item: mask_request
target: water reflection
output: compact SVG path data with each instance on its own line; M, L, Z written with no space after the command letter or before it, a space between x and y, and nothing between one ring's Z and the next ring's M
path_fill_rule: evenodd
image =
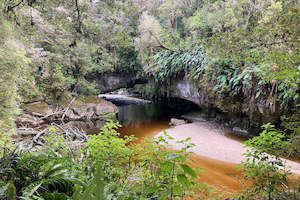
M119 106L118 119L123 126L124 127L119 130L122 135L130 135L132 134L140 138L147 136L151 137L155 134L170 127L169 124L170 118L180 118L180 116L187 112L191 109L191 106L187 106L179 107L173 104L169 103L150 103L152 104L133 105L129 105Z
M181 110L183 109L174 109L170 108L170 105L166 104L154 103L150 103L152 104L134 105L127 105L121 106L119 107L118 120L125 126L131 126L133 125L138 126L142 124L150 124L156 121L168 121L170 118L175 117L180 117L185 112Z

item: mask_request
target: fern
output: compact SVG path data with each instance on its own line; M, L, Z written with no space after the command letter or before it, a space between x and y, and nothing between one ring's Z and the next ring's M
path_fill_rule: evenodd
M205 57L206 55L200 46L189 51L183 52L171 52L166 50L160 52L156 54L152 57L152 65L151 65L145 69L147 73L151 73L154 77L156 81L166 81L174 77L180 73L185 72L191 72L192 76L190 77L193 79L199 79L203 71L201 69L204 62L205 64Z
M75 191L71 199L72 200L83 200L81 199L90 200L103 200L108 199L105 197L104 190L105 186L104 181L102 166L98 163L95 168L95 172L93 177L91 181L88 183L86 187L83 187L79 185L75 185Z

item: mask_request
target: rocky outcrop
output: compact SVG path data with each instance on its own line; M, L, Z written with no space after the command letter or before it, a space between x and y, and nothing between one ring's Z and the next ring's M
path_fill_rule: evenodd
M134 84L136 77L135 78L135 73L123 73L111 72L107 72L103 74L96 75L93 77L88 77L88 80L95 81L97 84L97 89L99 89L101 93L106 93L114 91L121 88L125 88L130 86L130 85Z
M117 113L117 107L113 104L104 100L100 103L89 103L81 105L74 106L70 106L69 110L66 113L65 118L69 120L69 121L86 120L101 120L112 119L114 118L116 113Z
M106 94L102 95L97 96L102 99L104 99L113 103L117 105L132 105L146 104L151 103L151 101L138 98L134 97L127 96L125 95L109 94Z
M197 82L192 81L187 77L178 75L177 78L171 80L167 83L163 84L154 82L155 81L150 80L151 87L145 85L144 87L155 88L158 97L162 97L183 99L194 103L205 110L209 114L212 109L215 111L210 113L221 113L213 117L219 119L214 119L214 121L222 121L228 124L232 128L236 127L235 130L242 129L242 134L246 134L246 131L251 132L255 132L259 131L261 125L265 123L271 122L275 123L279 122L282 113L278 107L275 111L269 108L266 100L260 99L248 99L251 97L241 96L234 96L217 94L217 91L208 91L200 86Z

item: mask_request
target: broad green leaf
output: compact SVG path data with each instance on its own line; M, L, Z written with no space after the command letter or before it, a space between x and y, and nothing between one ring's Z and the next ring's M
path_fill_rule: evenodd
M185 173L189 175L194 178L197 178L198 177L195 171L189 166L185 164L181 164L181 166Z
M178 176L177 174L177 179L180 184L181 184L186 188L188 188L191 184L187 177L186 178L185 174L179 174Z

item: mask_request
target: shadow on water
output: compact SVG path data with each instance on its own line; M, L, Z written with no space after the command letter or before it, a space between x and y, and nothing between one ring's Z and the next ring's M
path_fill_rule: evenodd
M139 138L146 137L144 136L151 137L157 133L170 127L169 123L171 118L181 118L182 115L192 110L198 110L198 107L190 103L180 104L177 102L173 102L167 101L169 102L152 103L148 104L134 105L124 105L119 106L118 121L124 126L119 130L122 135L130 135L132 134Z

